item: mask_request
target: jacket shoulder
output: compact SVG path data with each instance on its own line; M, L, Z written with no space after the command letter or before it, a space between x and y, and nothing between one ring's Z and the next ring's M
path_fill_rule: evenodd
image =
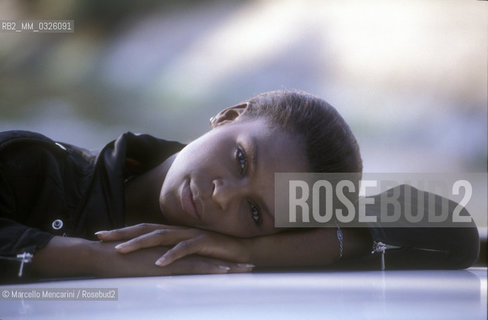
M9 131L4 131L0 132L0 149L3 149L8 146L14 143L21 142L41 142L54 143L54 141L47 137L39 133L29 131L19 130L11 130Z

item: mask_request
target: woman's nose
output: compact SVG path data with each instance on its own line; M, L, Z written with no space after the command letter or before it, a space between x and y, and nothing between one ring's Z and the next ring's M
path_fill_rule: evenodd
M241 181L226 180L218 178L213 180L214 189L212 196L213 199L223 211L228 210L232 202L235 201L245 193L246 187L245 183Z

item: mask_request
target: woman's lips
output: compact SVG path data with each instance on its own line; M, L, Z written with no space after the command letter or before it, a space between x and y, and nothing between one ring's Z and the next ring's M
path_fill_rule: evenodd
M180 197L181 199L181 205L184 211L194 216L198 219L200 220L200 216L193 200L193 195L190 186L189 180L185 180L185 181L182 188Z

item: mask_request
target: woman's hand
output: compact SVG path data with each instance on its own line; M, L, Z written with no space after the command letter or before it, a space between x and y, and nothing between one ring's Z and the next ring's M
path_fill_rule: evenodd
M93 257L96 257L95 275L112 277L115 276L147 276L164 275L187 274L219 274L243 272L249 272L253 269L246 264L242 264L225 261L218 259L193 255L184 257L167 266L162 267L152 264L162 253L167 251L168 247L160 247L144 248L128 254L119 254L114 248L113 243L95 242L92 247Z
M111 241L126 241L114 246L119 253L127 254L144 248L148 248L160 246L174 246L154 262L158 266L167 266L177 260L190 255L197 254L197 255L241 263L241 267L246 267L251 270L254 265L246 264L250 261L251 255L251 239L241 239L213 232L192 228L145 223L110 231L100 231L96 233L97 237L104 242Z

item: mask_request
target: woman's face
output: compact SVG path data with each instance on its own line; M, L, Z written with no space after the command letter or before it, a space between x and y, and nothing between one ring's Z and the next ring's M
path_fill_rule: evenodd
M234 121L218 126L189 144L177 155L168 172L163 183L159 201L161 210L168 223L195 227L241 237L249 237L277 232L274 227L274 172L303 172L308 170L305 154L299 140L277 129L272 129L263 118L254 120Z

